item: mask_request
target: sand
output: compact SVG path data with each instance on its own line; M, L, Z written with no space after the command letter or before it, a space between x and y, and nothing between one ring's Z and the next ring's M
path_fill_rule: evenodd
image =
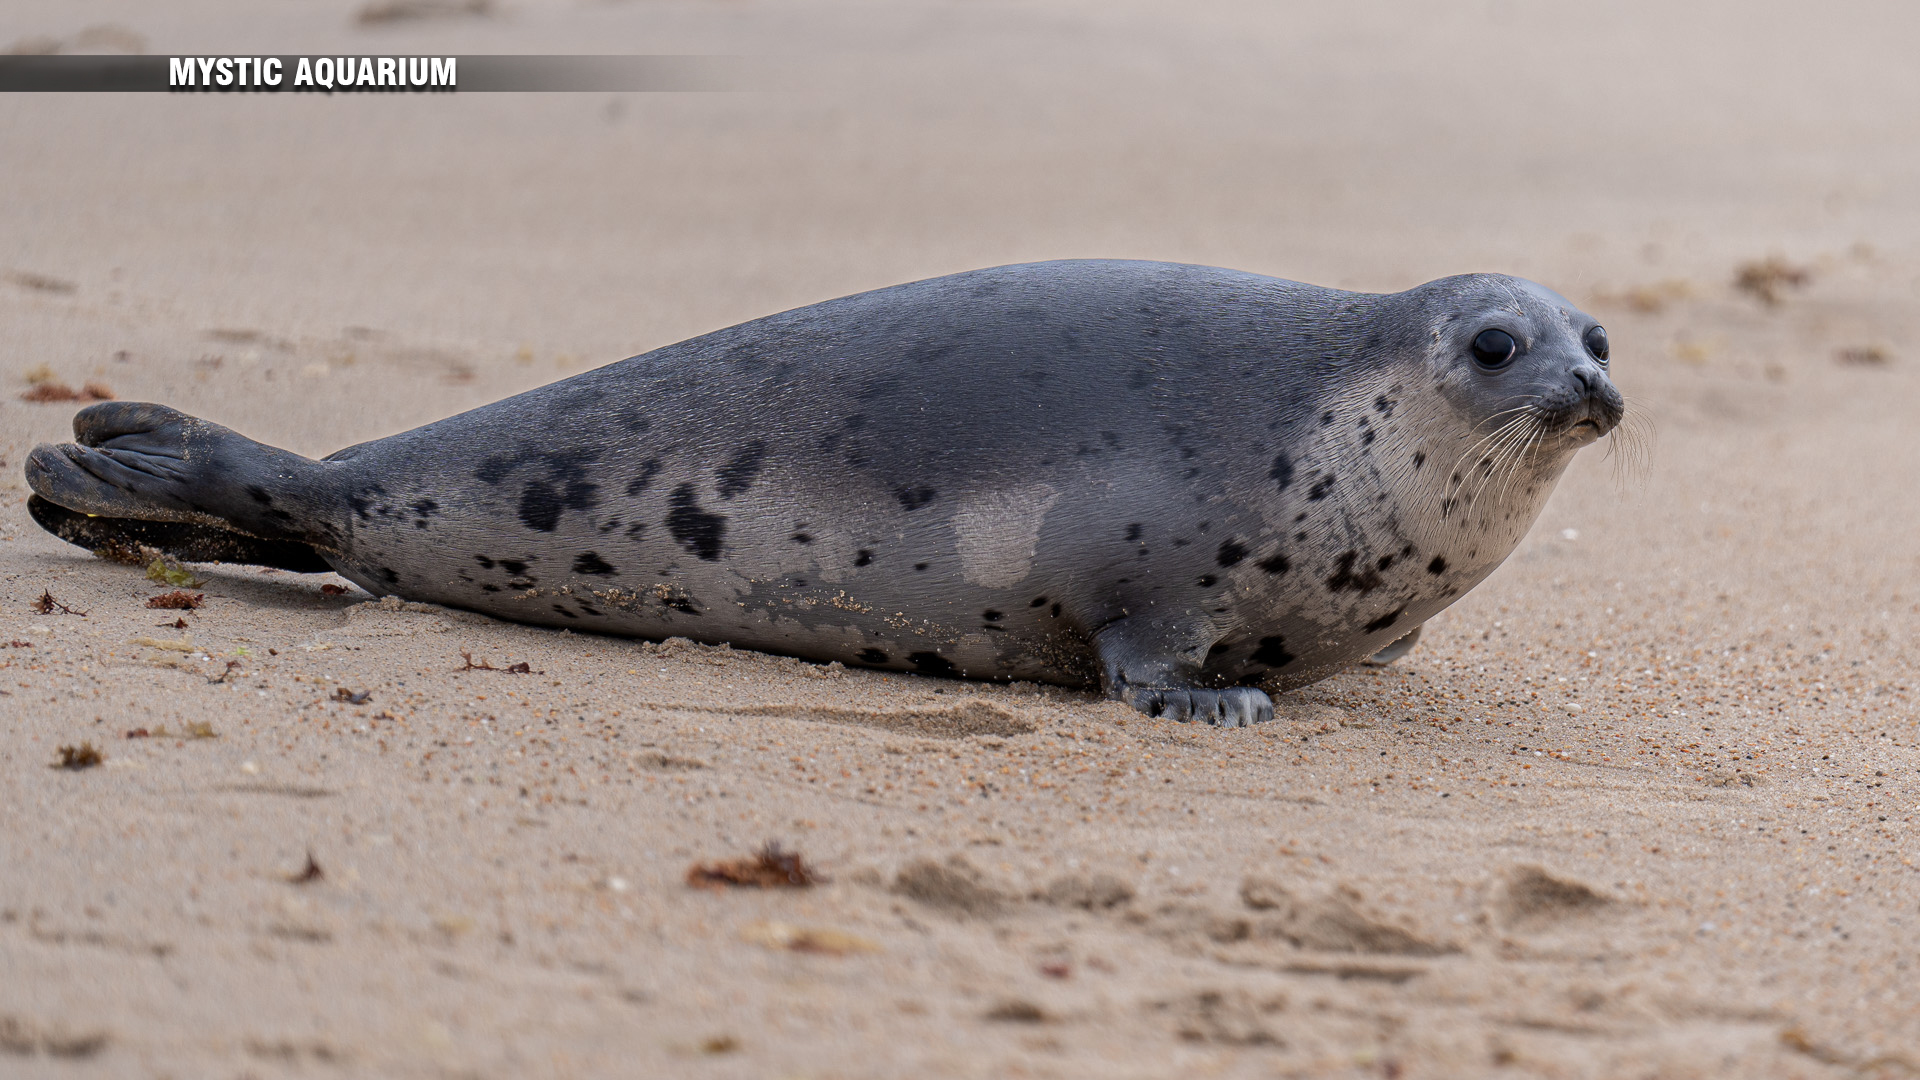
M1919 499L1920 92L1907 4L1340 5L497 3L490 14L359 22L354 5L26 3L0 14L0 41L171 52L705 52L786 56L813 80L780 93L307 98L13 95L0 108L0 1074L11 1076L1906 1076L1920 1071L1920 844ZM722 648L568 635L338 591L339 578L198 566L198 610L148 609L166 586L44 536L25 515L24 453L65 435L74 404L21 401L37 379L168 403L309 455L381 436L734 321L875 286L995 263L1087 255L1203 262L1352 288L1391 290L1468 269L1522 273L1563 291L1608 323L1618 381L1654 433L1640 456L1584 450L1521 549L1391 669L1354 671L1281 698L1273 724L1229 732L1149 720L1087 694L850 671ZM689 887L690 868L749 857L771 840L803 859L810 887ZM1772 257L1807 276L1766 296L1735 284L1741 265ZM52 767L84 743L105 759L90 769Z

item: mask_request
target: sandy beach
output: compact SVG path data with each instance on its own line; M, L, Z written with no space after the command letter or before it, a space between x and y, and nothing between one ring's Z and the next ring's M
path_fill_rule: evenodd
M0 48L189 53L685 53L777 58L793 86L740 93L335 96L7 95L0 104L0 1075L171 1077L1902 1077L1920 1074L1920 436L1920 80L1911 7L1892 3L1306 4L625 2L265 5L22 2L0 14ZM1274 722L1239 731L1173 724L1078 691L859 671L720 647L566 634L363 593L338 577L202 565L169 583L61 543L29 520L21 461L36 443L64 441L84 390L164 403L315 457L738 321L874 287L993 264L1081 256L1189 261L1374 292L1468 271L1512 272L1557 289L1607 324L1616 379L1650 437L1581 451L1530 535L1499 572L1429 624L1412 655L1277 697ZM789 856L772 887L688 884L773 842ZM180 587L205 597L193 610L147 606Z

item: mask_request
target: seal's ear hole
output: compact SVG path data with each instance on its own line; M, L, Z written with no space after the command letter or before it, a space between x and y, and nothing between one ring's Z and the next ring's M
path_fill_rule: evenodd
M1603 327L1596 325L1589 330L1584 336L1583 341L1590 353L1603 365L1608 361L1610 347L1607 333Z
M1471 349L1476 362L1487 369L1501 368L1511 361L1517 350L1517 342L1508 332L1494 327L1481 332L1472 340Z

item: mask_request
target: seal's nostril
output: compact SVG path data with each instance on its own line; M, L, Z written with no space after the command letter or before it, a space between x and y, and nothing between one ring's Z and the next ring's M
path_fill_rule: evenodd
M1592 373L1582 368L1578 368L1572 373L1575 379L1585 393L1592 394L1595 390L1595 383Z

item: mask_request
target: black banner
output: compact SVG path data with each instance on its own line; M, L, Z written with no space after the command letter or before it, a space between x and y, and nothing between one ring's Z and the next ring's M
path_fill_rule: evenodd
M742 57L670 55L634 56L493 55L441 56L286 55L278 56L28 56L0 56L0 92L332 93L567 92L646 92L769 89L764 70Z

